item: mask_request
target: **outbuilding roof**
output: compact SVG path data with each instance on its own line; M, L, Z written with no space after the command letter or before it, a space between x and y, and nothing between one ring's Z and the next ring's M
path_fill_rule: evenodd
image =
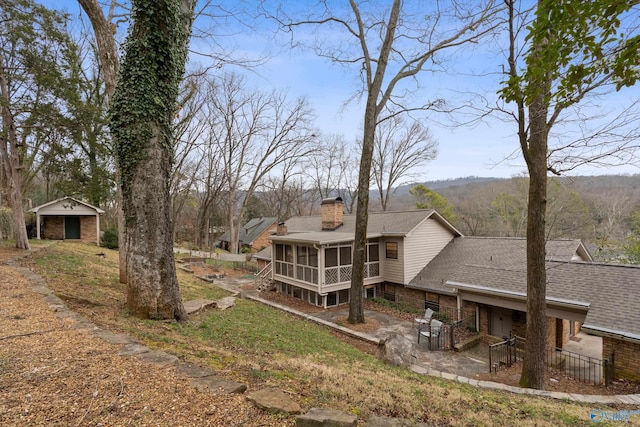
M30 212L42 215L46 215L50 210L52 215L64 215L63 211L66 211L70 214L78 214L78 211L72 211L77 207L82 207L94 211L93 213L103 214L105 211L88 203L70 196L66 196L55 200L51 201L30 209ZM57 205L61 207L62 211L56 210Z

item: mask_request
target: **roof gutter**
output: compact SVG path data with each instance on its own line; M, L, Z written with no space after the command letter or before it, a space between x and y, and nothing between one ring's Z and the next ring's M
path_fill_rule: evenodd
M454 288L454 293L456 289L460 289L487 295L506 297L518 300L522 300L526 301L527 297L527 293L499 289L481 286L468 284L452 281L447 281L444 285ZM579 301L565 299L553 297L545 297L547 304L557 307L575 309L587 312L591 304Z
M582 324L582 330L591 334L598 336L607 337L625 341L632 341L640 344L640 335L638 334L599 327L592 325L586 324Z

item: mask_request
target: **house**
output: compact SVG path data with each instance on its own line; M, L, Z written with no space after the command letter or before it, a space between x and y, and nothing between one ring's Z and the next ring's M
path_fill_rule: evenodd
M526 238L508 238L465 237L434 210L418 210L414 211L370 213L368 217L366 262L364 276L364 296L368 298L379 296L421 309L430 308L458 320L471 313L480 332L500 337L513 335L526 336ZM547 344L560 348L580 330L603 338L603 359L615 350L617 372L632 378L640 377L640 267L594 263L589 253L580 240L560 239L547 241ZM286 221L271 238L271 254L266 250L260 253L263 260L272 259L271 279L278 291L322 307L346 304L349 300L352 250L355 230L355 215L343 215L341 198L322 200L321 216L295 217Z
M547 344L561 348L579 330L602 337L602 358L609 357L614 351L618 374L640 380L640 267L636 266L595 263L579 240L553 240L547 242L547 290L546 294ZM417 275L406 288L403 295L409 297L423 297L428 301L444 306L475 310L477 329L481 332L498 336L525 335L526 319L526 239L457 237Z
M87 203L69 196L67 196L44 204L31 209L30 212L36 213L36 238L59 240L76 239L93 242L100 246L100 216L105 211Z
M255 260L258 265L258 271L262 270L270 264L272 259L272 246L267 246L258 252L252 255L252 259Z
M259 251L270 245L268 239L278 220L274 217L262 217L252 219L242 226L239 231L239 247L240 251L246 251L254 253ZM220 243L219 246L226 249L228 248L230 241L230 234L227 230L219 239Z
M355 230L355 215L343 215L342 198L323 199L321 206L321 216L294 217L285 222L270 239L272 244L273 266L272 278L279 291L318 306L327 307L348 303L352 266L352 252ZM435 210L415 210L400 212L371 212L368 221L364 287L367 298L382 295L391 296L395 287L407 285L414 276L455 237L462 235Z

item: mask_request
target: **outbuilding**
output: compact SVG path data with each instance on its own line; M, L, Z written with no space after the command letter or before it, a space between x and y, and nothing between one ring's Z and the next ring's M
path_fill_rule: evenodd
M95 242L99 247L100 243L100 216L105 211L87 203L69 196L58 199L36 207L29 211L36 214L36 219L37 239L67 240L74 239L91 242Z

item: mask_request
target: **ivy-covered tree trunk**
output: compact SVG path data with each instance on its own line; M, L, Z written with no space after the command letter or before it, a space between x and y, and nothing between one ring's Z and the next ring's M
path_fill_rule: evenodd
M127 285L127 306L132 315L143 318L185 320L187 316L180 296L174 263L169 186L173 154L172 121L175 114L179 83L183 76L195 0L133 0L132 5L133 24L125 45L125 55L121 65L119 79L110 108L111 116L110 127L114 140L119 168L125 220L125 234Z

